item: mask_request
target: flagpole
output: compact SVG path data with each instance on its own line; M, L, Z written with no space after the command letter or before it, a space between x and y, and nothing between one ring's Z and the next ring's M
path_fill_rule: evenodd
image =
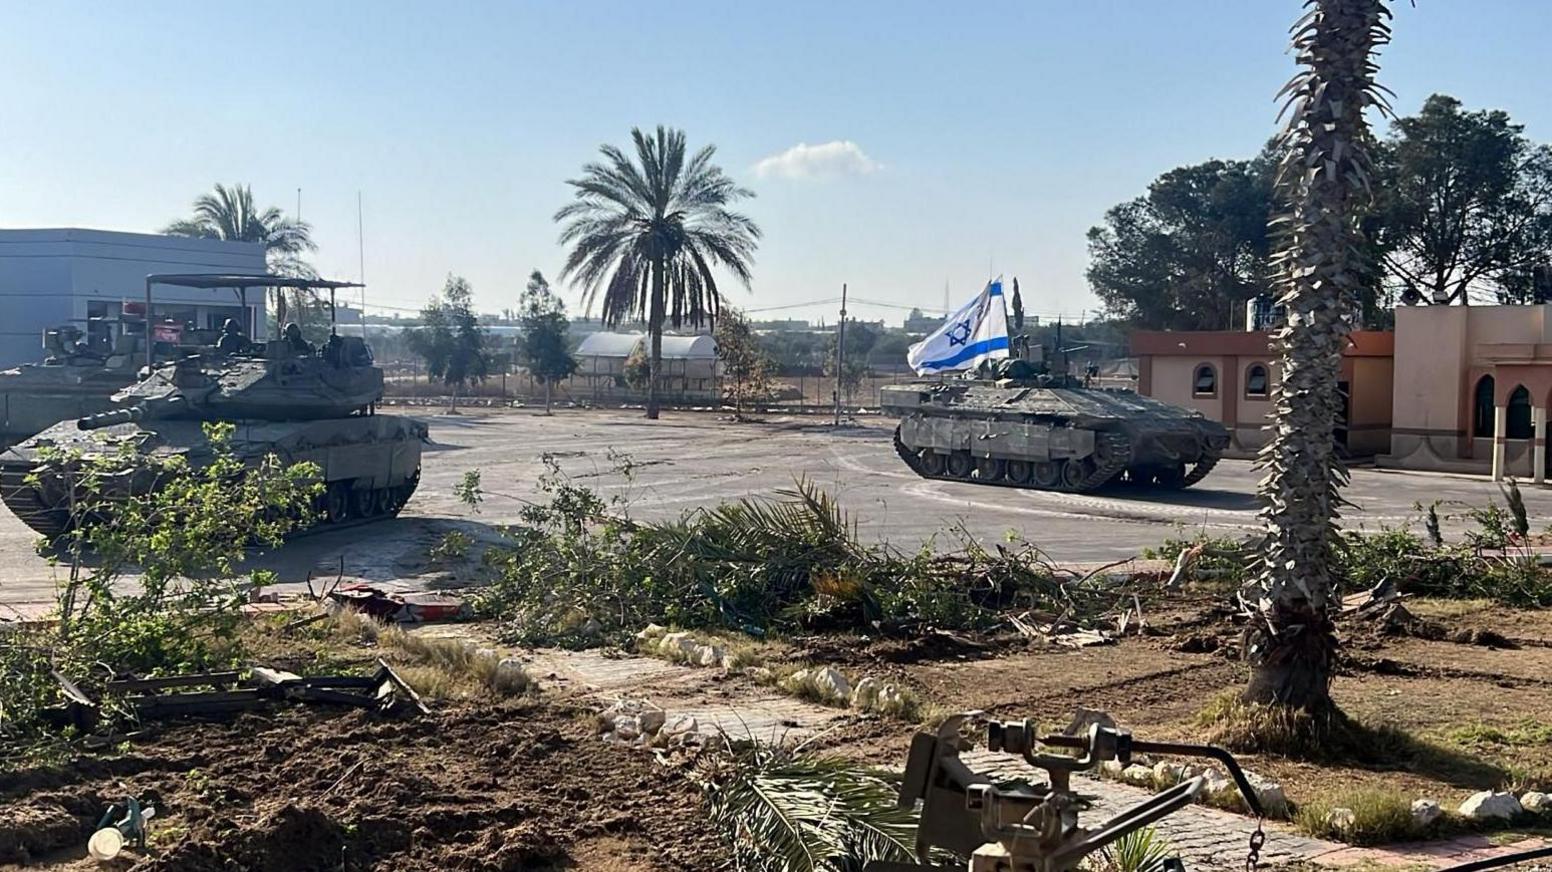
M834 390L834 425L837 429L841 423L841 382L844 363L844 342L846 318L847 283L843 283L843 291L841 300L840 319L838 324Z

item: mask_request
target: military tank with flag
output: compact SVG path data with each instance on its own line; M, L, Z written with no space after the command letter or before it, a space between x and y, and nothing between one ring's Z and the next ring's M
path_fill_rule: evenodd
M1204 479L1230 443L1227 429L1202 414L1123 390L1093 388L1065 373L1051 373L1037 361L1010 356L1012 348L1029 348L1022 336L1010 336L1000 279L990 283L977 298L950 316L942 328L911 348L907 358L920 375L938 374L939 379L882 387L881 400L884 412L900 416L893 446L906 465L925 478L1014 487L1082 492L1120 483L1183 489ZM944 376L968 369L968 375Z

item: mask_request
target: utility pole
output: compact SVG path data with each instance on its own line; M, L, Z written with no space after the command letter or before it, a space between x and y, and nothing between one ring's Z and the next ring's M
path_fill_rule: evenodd
M843 291L841 300L840 319L838 323L834 389L834 426L838 428L841 423L841 383L844 364L844 340L845 336L847 284L843 282Z

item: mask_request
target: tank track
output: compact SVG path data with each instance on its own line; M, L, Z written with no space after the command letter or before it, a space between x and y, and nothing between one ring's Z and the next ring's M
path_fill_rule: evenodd
M1219 455L1211 454L1205 456L1197 462L1185 477L1179 487L1183 489L1192 486L1206 477L1221 459Z
M1021 484L1005 480L995 481L982 481L972 478L960 478L945 474L935 475L926 472L921 466L920 459L914 451L904 445L900 437L900 429L898 425L893 436L894 449L906 465L923 478L1023 489L1065 492L1082 492L1095 490L1121 474L1127 467L1132 455L1130 442L1121 434L1104 432L1098 434L1099 442L1096 448L1096 465L1094 470L1075 487L1069 489L1060 487L1047 488L1031 484Z
M68 532L72 526L67 512L49 508L39 496L35 488L25 484L26 471L4 468L0 473L0 501L27 526L49 539L54 539ZM402 486L402 494L384 514L363 518L350 517L338 522L323 520L291 533L287 538L296 538L359 526L396 517L413 496L419 482L419 474Z
M26 525L46 537L53 538L65 533L70 527L68 513L50 507L43 501L35 488L25 483L27 471L14 468L0 469L0 501Z

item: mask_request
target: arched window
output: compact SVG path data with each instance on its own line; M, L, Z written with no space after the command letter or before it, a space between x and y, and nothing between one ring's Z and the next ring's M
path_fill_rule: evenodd
M1257 363L1248 367L1245 379L1245 393L1248 398L1266 398L1269 394L1269 371L1266 365Z
M1197 366L1194 371L1192 389L1193 396L1202 397L1212 397L1217 395L1217 381L1216 370L1212 365L1203 363Z
M1473 417L1473 435L1477 437L1492 437L1494 426L1494 405L1495 381L1492 375L1484 375L1477 383L1474 396Z
M1523 386L1519 386L1511 394L1507 405L1506 437L1512 439L1533 439L1532 411L1529 391Z

